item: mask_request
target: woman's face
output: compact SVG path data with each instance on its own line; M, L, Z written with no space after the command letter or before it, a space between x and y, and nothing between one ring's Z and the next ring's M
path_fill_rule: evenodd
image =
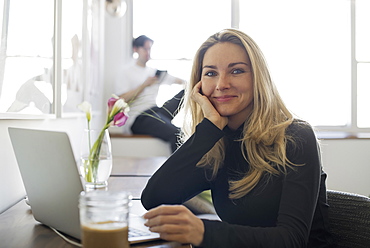
M228 42L215 44L206 51L203 60L201 82L202 92L211 102L221 116L228 117L229 121L228 126L234 129L238 128L247 118L253 109L253 80L251 64L249 57L246 52L241 46Z

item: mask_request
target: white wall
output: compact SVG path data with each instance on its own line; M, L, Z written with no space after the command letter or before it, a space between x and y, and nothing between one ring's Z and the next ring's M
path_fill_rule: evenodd
M337 140L322 140L322 154L324 170L328 173L327 188L330 189L351 192L360 194L370 196L370 139L341 139Z

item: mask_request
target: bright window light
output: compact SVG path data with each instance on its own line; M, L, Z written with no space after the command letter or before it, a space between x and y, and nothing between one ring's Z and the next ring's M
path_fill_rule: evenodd
M317 126L344 126L350 123L351 111L351 95L350 16L350 2L345 0L304 0L300 1L292 0L260 0L256 1L240 1L240 29L250 35L260 46L264 53L276 85L286 104L297 116Z

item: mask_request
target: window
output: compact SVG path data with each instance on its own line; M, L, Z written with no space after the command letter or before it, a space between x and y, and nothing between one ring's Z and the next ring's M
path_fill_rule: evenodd
M257 1L240 1L240 10L242 14L240 21L240 29L251 35L260 46L270 67L272 76L287 106L298 116L317 126L345 126L351 122L351 57L350 2L346 0L308 0L304 1L286 0L259 0Z
M1 66L0 75L0 112L16 112L34 114L47 114L51 113L51 104L53 100L52 80L52 76L53 34L53 15L54 5L53 1L46 0L32 1L21 0L15 1L6 0L1 4L4 8L2 14L3 28L0 54L1 58L0 62Z
M77 112L77 105L85 99L89 100L97 105L95 109L101 109L100 102L98 96L104 86L98 83L103 81L101 71L103 31L102 27L104 11L104 2L97 0L39 0L35 1L21 0L1 0L0 5L2 30L0 44L0 113L12 113L20 114L42 116L53 114L60 118L62 113Z
M230 28L232 20L236 27L248 34L259 44L269 65L273 79L288 107L299 117L308 121L320 130L332 130L348 132L362 132L370 130L370 99L368 95L370 91L370 38L369 29L370 17L368 13L370 2L366 0L260 0L239 1L235 0L203 1L136 0L133 3L133 31L134 37L145 34L154 39L151 66L169 70L172 74L188 80L192 59L197 48L209 35L224 28Z
M61 77L62 81L62 97L61 97L64 113L69 112L76 112L76 106L83 101L84 97L84 86L85 88L84 79L82 57L83 16L83 1L69 0L62 0L62 14L61 21L62 19L61 42L61 50L62 62L61 60L62 73Z
M355 38L356 42L356 56L355 60L357 67L357 118L358 116L357 123L358 127L363 128L370 128L370 99L369 95L370 89L370 33L368 32L369 28L370 18L369 12L370 8L370 1L366 0L356 0L356 7L355 11L356 17L355 21L356 27L356 34Z

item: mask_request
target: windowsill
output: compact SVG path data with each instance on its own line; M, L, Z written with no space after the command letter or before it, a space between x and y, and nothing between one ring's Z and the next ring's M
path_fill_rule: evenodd
M316 131L316 134L319 140L343 140L364 139L370 139L370 132L357 132L359 133L352 132L330 131ZM0 113L0 120L33 120L52 119L56 119L55 114L45 114L33 115L29 114L11 113ZM83 117L85 114L78 112L71 112L69 113L63 113L62 119L75 118Z
M81 111L78 111L74 112L63 112L61 117L57 118L55 114L30 114L14 113L8 112L4 113L0 113L0 120L33 120L54 119L66 119L79 118L83 118L87 115ZM102 115L102 113L98 111L94 111L93 110L92 115L96 117L96 118Z
M0 120L31 120L50 119L56 119L55 114L39 114L35 115L29 114L11 113L0 113Z
M337 131L325 132L319 131L315 133L320 140L333 140L360 139L370 139L370 133L359 133L341 132Z

